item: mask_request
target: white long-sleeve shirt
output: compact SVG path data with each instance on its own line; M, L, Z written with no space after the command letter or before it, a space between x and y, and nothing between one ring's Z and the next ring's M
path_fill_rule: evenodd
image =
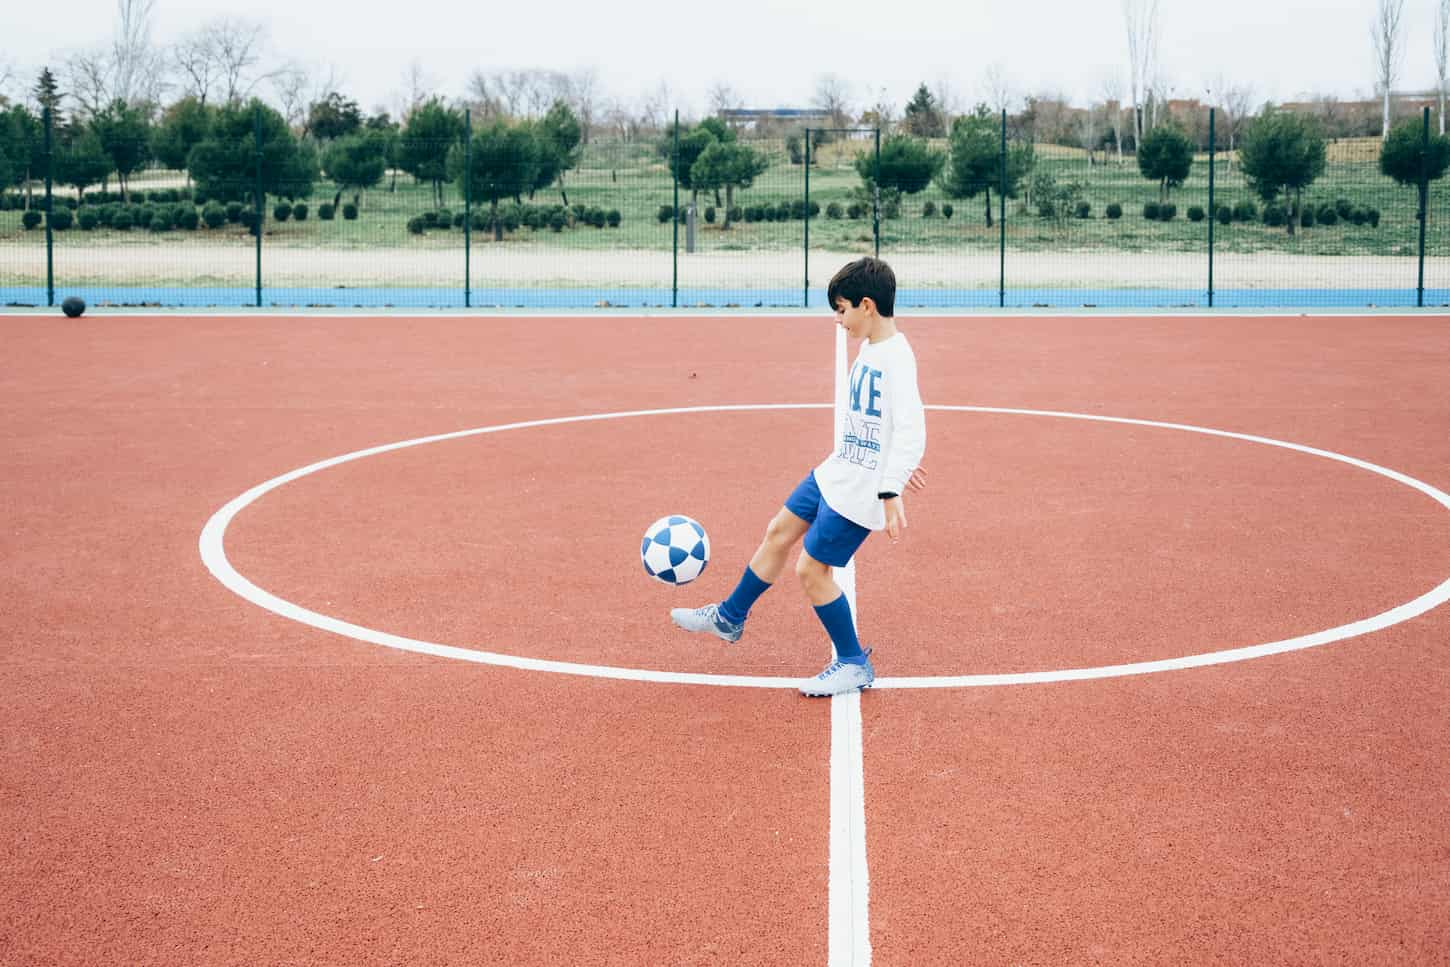
M926 444L924 408L918 391L916 358L905 336L899 332L879 343L864 342L850 373L846 410L837 449L814 469L816 480L824 499L834 511L870 530L882 530L885 525L883 501L876 496L881 492L902 493L912 472L919 466Z

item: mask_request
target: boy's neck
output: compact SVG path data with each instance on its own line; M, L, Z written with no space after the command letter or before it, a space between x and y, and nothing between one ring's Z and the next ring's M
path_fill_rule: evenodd
M884 317L878 316L876 321L867 335L869 343L876 344L886 340L897 334L897 328L893 317Z

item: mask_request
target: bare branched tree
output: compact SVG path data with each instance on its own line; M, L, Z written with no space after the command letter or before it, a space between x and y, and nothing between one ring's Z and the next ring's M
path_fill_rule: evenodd
M812 106L828 113L830 125L837 128L846 128L852 125L855 113L852 106L852 96L849 82L837 74L829 73L818 76Z
M1388 138L1391 110L1391 97L1394 85L1398 78L1403 58L1403 46L1401 41L1405 0L1377 0L1377 8L1371 23L1371 39L1374 49L1377 72L1377 84L1382 97L1382 139Z
M504 117L504 109L499 96L495 91L494 77L481 70L475 69L469 77L465 90L465 98L468 108L472 113L475 122L490 122Z
M1119 164L1123 163L1122 141L1123 103L1122 104L1123 84L1121 75L1116 72L1110 72L1103 75L1099 84L1099 90L1104 101L1108 119L1114 135L1116 159Z
M1434 30L1434 56L1436 69L1439 125L1439 134L1445 135L1445 113L1447 86L1447 67L1450 67L1450 0L1438 0Z
M211 49L209 34L203 29L181 37L169 50L170 63L177 70L181 95L194 97L202 104L207 104L218 79L218 66L216 58Z
M263 80L268 80L271 74L258 71L267 43L267 30L263 23L231 17L225 17L211 21L202 28L207 47L213 59L219 94L225 103L234 103L248 97Z
M712 116L720 116L724 111L739 109L744 106L740 96L725 80L717 80L711 87L707 94L707 102Z
M111 102L114 67L110 54L103 50L76 51L68 55L62 66L62 73L68 92L76 105L73 114L82 119L93 116Z
M981 81L987 104L999 112L1011 109L1016 96L1014 83L1001 62L993 62L984 69Z
M305 122L310 101L310 87L307 69L297 61L289 61L274 71L270 79L272 87L283 115L289 127L296 128Z
M580 122L582 143L589 143L592 128L596 123L600 108L601 88L598 71L595 67L578 69L568 78L569 82L568 101Z
M162 53L152 42L151 36L156 0L118 0L118 26L111 50L113 69L112 95L132 105L159 101L164 73L164 61Z
M1151 86L1155 67L1157 45L1158 9L1159 0L1122 0L1129 58L1129 80L1135 139L1135 144L1141 142L1143 134L1141 108Z
M433 95L436 85L434 78L425 71L420 60L416 58L409 63L402 77L402 86L400 91L395 97L396 114L400 123L406 123L409 117Z
M645 131L657 131L662 129L673 120L674 111L680 107L677 99L667 80L662 79L652 90L643 95L639 102L638 123Z

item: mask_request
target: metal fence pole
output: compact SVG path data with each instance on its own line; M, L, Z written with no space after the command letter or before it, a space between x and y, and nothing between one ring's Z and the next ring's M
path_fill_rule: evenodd
M53 307L55 303L54 296L53 235L52 223L53 201L53 144L52 135L53 121L50 107L46 104L43 108L44 133L45 177L44 182L45 198L44 202L45 216L47 297L47 305Z
M254 108L254 152L255 174L254 214L253 225L255 236L255 307L262 307L262 233L264 213L262 186L262 156L261 107L258 103Z
M1417 307L1424 307L1424 270L1426 227L1428 212L1428 188L1427 165L1429 150L1429 118L1430 110L1427 105L1423 108L1422 121L1422 144L1418 218L1419 222L1417 295Z
M1216 219L1215 193L1215 108L1211 107L1209 111L1209 146L1208 195L1208 307L1212 308L1214 304L1214 280L1213 276L1214 258L1214 227Z
M811 154L811 130L808 126L805 130L804 178L804 211L803 276L803 307L809 307L809 238L810 216L810 176Z
M673 158L672 162L673 202L671 217L673 229L672 256L672 308L678 307L678 293L679 189L679 113L677 109L674 115L673 138ZM726 218L728 222L729 215L727 210Z
M999 199L999 307L1005 307L1005 202L1007 191L1007 114L1005 108L1001 110L1001 138L999 164L1000 172Z
M464 230L465 250L465 289L464 294L465 308L471 307L471 146L472 139L471 120L471 109L465 109L465 144L464 148L465 162L464 196L465 208Z
M874 255L879 258L880 248L880 164L881 131L879 126L874 129L875 143L873 187L873 221Z

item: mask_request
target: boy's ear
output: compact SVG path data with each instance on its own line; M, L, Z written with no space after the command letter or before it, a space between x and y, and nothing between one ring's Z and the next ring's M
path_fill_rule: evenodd
M879 315L875 300L868 296L863 296L860 303L861 309L871 315Z

